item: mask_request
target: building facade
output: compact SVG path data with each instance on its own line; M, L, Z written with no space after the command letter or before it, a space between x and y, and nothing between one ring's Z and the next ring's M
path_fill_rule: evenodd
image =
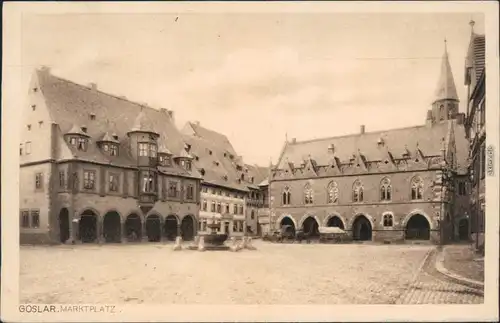
M485 35L479 35L474 32L474 22L471 20L471 37L469 47L467 52L465 68L465 83L468 95L467 101L466 134L469 141L469 157L470 191L468 195L470 197L471 213L471 232L477 249L484 252L485 212L485 171L486 133L486 112L485 83L486 76L485 65Z
M335 226L344 229L355 240L370 240L384 242L411 240L426 240L436 243L444 243L455 239L456 217L467 213L467 196L459 193L457 187L467 184L467 143L464 126L464 114L459 112L459 102L446 48L441 63L441 72L434 100L422 126L366 133L363 125L358 134L298 142L295 138L285 143L277 165L273 169L269 181L271 230L277 230L284 225L291 225L294 229L318 236L319 226Z
M191 160L179 131L175 128L172 111L158 110L99 91L95 85L84 86L52 75L48 68L43 68L33 73L23 120L20 149L20 243L98 242L151 241L171 240L180 235L187 240L192 239L198 226L201 175L191 166Z

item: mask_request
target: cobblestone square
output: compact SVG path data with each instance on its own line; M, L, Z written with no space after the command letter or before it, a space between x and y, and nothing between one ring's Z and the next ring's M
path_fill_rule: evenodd
M398 304L427 303L481 303L483 298L465 287L446 281L434 274L426 272L424 264L434 247L419 245L368 245L274 244L255 240L256 251L244 250L237 253L221 251L172 251L172 244L85 245L45 247L21 247L20 259L20 296L22 302L37 303L92 303L201 304Z

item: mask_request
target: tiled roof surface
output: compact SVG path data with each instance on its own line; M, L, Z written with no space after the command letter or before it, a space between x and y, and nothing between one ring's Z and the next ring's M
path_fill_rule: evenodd
M161 111L132 102L55 76L39 69L37 75L40 89L45 99L52 121L58 124L63 135L76 125L80 127L84 124L87 128L87 134L92 138L87 151L78 151L72 146L68 145L75 157L84 160L102 163L108 163L120 166L135 166L136 164L129 151L129 140L126 134L136 126L147 127L160 135L160 141L168 150L180 153L184 146L183 140L181 135L167 111ZM115 157L108 156L102 152L96 144L108 131L117 135L120 143L119 155ZM188 176L199 176L196 171L188 172L176 164L171 167L165 168L165 172ZM139 125L136 119L140 119Z
M220 186L242 191L247 191L246 185L238 181L239 176L228 155L224 156L225 151L221 146L214 142L196 136L184 135L184 141L191 146L189 153L194 157L193 162L194 167L200 172L204 170L203 180L207 183L214 185Z
M471 84L472 89L474 88L482 74L485 67L485 35L481 35L473 33L471 36L471 40L469 46L467 55L466 62L467 67L472 67L473 71L472 75Z
M301 165L306 159L310 158L319 165L329 165L335 155L342 162L347 162L359 152L367 161L383 161L388 150L395 159L402 158L404 152L409 151L411 155L415 154L418 147L424 156L440 156L442 148L447 141L448 128L453 124L457 149L458 168L463 169L466 165L468 150L468 146L463 125L459 125L454 121L449 121L431 126L419 126L389 130L318 139L292 143L288 141L277 165L277 169L285 169L288 163L293 163L296 167ZM328 148L333 145L333 154ZM383 141L383 146L378 144Z
M458 100L458 96L453 76L452 70L450 65L447 51L446 50L442 58L441 69L440 75L434 98L434 102L440 100L449 99Z
M222 134L212 130L206 128L198 124L199 123L189 122L190 127L192 128L195 133L195 135L199 137L207 140L217 145L236 157L236 153L232 145L226 136Z

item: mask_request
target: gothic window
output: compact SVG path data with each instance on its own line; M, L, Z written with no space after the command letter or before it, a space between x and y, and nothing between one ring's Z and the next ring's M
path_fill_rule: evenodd
M393 218L392 214L384 214L383 217L383 226L386 227L392 227L393 225Z
M35 176L35 189L42 189L43 185L43 177L42 173L36 173Z
M113 192L117 192L118 190L119 182L118 184L119 178L117 174L109 174L109 191Z
M311 204L313 204L313 191L310 185L311 184L306 184L304 188L304 201L306 205Z
M339 192L337 183L335 182L331 182L328 186L328 204L333 204L338 202L338 196Z
M423 197L423 182L421 178L417 176L411 179L411 199L414 200L421 200Z
M66 180L65 171L60 171L59 174L59 184L60 188L64 189L66 186Z
M283 192L282 195L282 204L285 205L290 205L291 201L291 196L290 189L287 187L286 187Z
M91 190L95 189L95 178L96 172L94 171L84 171L84 189Z
M154 173L152 172L143 172L142 181L142 192L148 193L155 192L155 186Z
M356 180L353 185L353 191L352 189L353 195L353 202L362 202L363 200L363 187L360 181L358 180Z
M388 178L384 178L381 182L380 187L380 197L381 201L390 201L392 197L392 186L389 179Z

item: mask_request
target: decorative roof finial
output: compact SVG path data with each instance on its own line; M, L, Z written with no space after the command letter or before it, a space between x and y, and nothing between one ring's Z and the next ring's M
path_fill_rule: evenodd
M446 52L447 54L447 40L445 36L444 41L445 54Z
M285 133L285 139L287 143L288 141L288 136L286 131Z
M469 23L469 24L471 28L471 34L475 33L474 32L474 28L475 22L472 18Z

